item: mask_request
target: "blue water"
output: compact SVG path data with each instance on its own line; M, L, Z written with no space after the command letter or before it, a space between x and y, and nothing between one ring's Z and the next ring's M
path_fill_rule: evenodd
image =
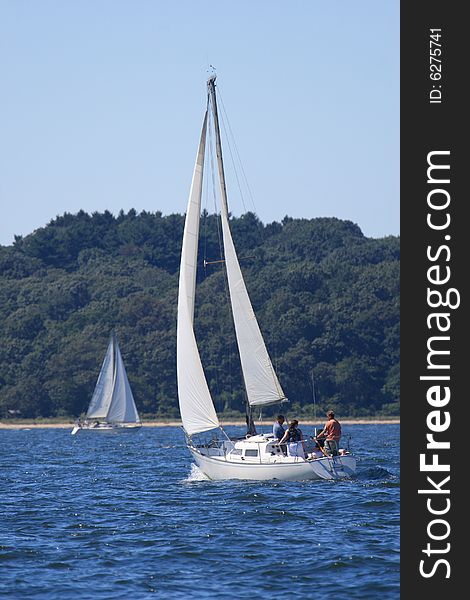
M82 433L72 437L68 429L0 430L0 596L16 599L53 599L236 598L274 598L293 597L301 599L399 599L399 425L344 426L343 433L352 435L351 449L360 457L356 479L334 482L213 482L205 479L192 464L179 428L144 428L136 433L118 435ZM230 433L243 431L239 428L226 428Z

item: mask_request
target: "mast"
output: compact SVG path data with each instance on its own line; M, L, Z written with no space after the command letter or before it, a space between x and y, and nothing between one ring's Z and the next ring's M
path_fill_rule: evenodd
M111 397L107 409L107 413L105 419L108 420L112 405L116 387L117 367L117 340L116 335L114 330L112 330L110 343L112 347L111 360L112 384L112 388Z
M214 119L216 147L216 152L221 193L223 208L228 215L228 207L226 187L222 152L220 131L215 86L216 75L212 75L208 80L207 84L212 103L212 107Z
M113 330L111 335L112 353L112 362L113 384L113 388L114 390L116 379L116 367L117 365L116 356L117 340L116 335L114 330Z

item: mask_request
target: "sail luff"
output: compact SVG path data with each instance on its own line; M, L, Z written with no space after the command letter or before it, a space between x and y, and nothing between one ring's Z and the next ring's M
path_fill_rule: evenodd
M207 122L207 112L206 110L194 170L186 214L180 265L178 303L177 332L177 370L178 394L181 418L185 431L190 435L219 427L219 422L204 373L196 341L193 327L199 229Z
M211 78L208 82L215 128L216 149L221 195L221 214L225 259L232 310L242 369L248 401L251 406L259 406L277 403L285 399L285 395L280 385L264 342L244 281L231 234L228 215L228 206L217 105L215 89L215 78Z

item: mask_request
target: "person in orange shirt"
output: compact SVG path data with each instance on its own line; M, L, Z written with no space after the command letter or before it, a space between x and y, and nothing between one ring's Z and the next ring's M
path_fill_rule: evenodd
M339 449L339 443L341 435L341 426L334 416L334 412L330 410L327 413L327 420L322 431L317 435L315 439L325 439L324 449L329 456L337 456Z

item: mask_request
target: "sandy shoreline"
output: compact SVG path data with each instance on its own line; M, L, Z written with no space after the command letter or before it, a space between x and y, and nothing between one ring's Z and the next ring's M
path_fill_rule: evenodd
M15 429L66 428L73 428L74 422L64 423L10 423L0 422L0 429ZM341 419L341 423L345 425L356 424L360 425L395 424L400 424L398 417L393 419L373 419L369 420L363 419ZM143 423L143 427L181 427L181 421L147 421ZM244 421L231 420L233 421L225 421L222 423L224 427L229 426L241 426L246 425ZM300 426L304 425L306 426L323 425L322 421L315 422L310 420L300 421ZM267 420L261 425L267 426L271 423Z

